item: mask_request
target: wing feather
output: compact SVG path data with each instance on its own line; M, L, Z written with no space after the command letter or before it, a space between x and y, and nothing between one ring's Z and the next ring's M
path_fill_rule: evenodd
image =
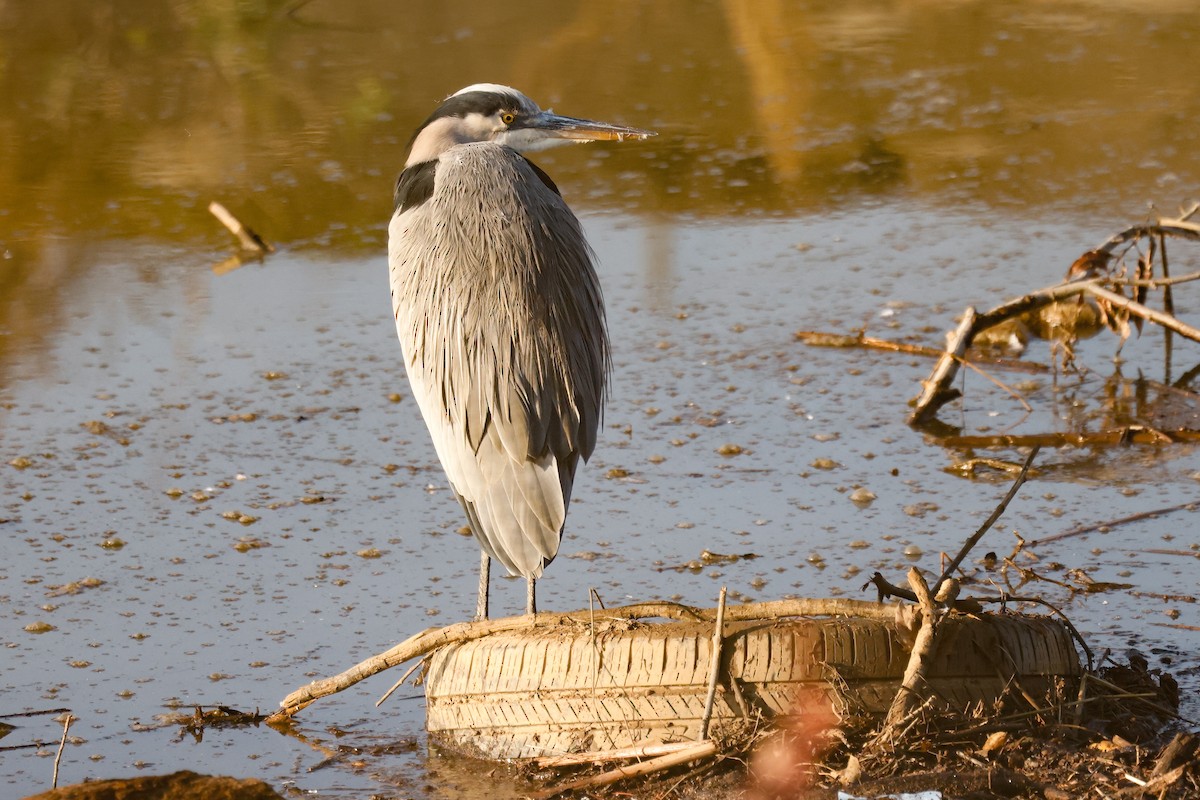
M592 255L576 218L535 167L515 152L491 143L454 146L441 157L428 201L396 212L389 230L389 261L394 313L409 379L441 462L483 549L513 573L536 578L557 554L578 462L592 455L598 430L609 361L603 304Z

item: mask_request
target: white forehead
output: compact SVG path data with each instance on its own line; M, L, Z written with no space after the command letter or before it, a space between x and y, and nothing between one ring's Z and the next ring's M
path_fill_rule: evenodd
M535 112L540 111L539 106L530 98L518 90L510 86L492 83L477 83L463 88L454 93L446 99L472 92L482 92L507 95L515 98L520 105L528 111Z

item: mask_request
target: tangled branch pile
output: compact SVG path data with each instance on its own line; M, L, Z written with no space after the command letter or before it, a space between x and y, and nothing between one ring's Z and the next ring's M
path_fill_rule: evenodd
M1073 358L1075 342L1106 327L1126 341L1133 327L1140 331L1145 320L1199 343L1200 330L1179 320L1174 313L1173 286L1200 279L1200 272L1171 277L1167 246L1168 237L1200 242L1200 225L1190 220L1200 209L1196 203L1177 218L1133 226L1113 236L1097 248L1083 253L1071 266L1063 283L1035 291L982 313L968 306L956 330L948 336L947 346L924 385L908 421L915 426L932 421L940 407L962 395L951 386L971 344L989 332L1003 331L1001 338L1014 337L1023 341L1031 336L1056 340L1068 365ZM1162 311L1149 307L1146 302L1151 291L1162 293Z

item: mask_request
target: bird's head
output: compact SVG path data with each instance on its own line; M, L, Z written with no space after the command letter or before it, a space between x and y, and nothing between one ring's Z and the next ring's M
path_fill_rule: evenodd
M601 140L643 139L656 134L645 130L559 115L549 110L543 110L527 96L512 87L496 84L474 84L458 91L444 100L417 131L412 140L407 166L435 159L444 151L458 144L489 141L509 147L519 152L531 152L570 142L583 142Z

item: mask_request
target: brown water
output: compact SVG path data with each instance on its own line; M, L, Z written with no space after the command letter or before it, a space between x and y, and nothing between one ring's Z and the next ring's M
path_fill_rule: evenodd
M540 587L545 608L586 607L588 586L610 603L665 596L710 606L724 584L740 599L859 593L864 573L880 568L898 581L910 562L934 571L1004 495L1007 477L953 478L942 469L972 453L1018 461L1021 453L950 451L903 424L929 363L909 356L804 348L796 329L854 331L935 344L967 303L984 307L1056 280L1079 253L1158 208L1168 214L1200 192L1200 93L1194 77L1200 19L1188 2L734 3L150 3L121 4L12 2L0 5L0 354L5 562L0 565L0 649L6 685L0 714L68 706L79 718L62 761L62 782L184 768L252 777L326 797L493 795L496 778L425 750L419 689L376 709L391 673L302 712L295 739L264 728L180 736L178 725L146 731L158 715L199 703L268 708L302 682L336 672L418 630L469 616L477 558L407 391L389 316L384 249L391 188L412 131L442 96L475 81L511 83L557 111L659 130L655 141L557 150L538 159L581 215L600 260L614 342L613 390L602 441L578 484L563 553ZM1175 671L1195 698L1200 664L1194 601L1197 575L1194 556L1200 542L1194 515L1186 510L1039 547L1040 569L1065 580L1073 568L1132 589L1076 598L1045 588L1100 649L1138 647ZM967 402L940 415L967 434L1099 429L1113 413L1142 419L1171 399L1152 382L1176 381L1200 361L1200 349L1179 341L1167 367L1160 333L1149 329L1113 364L1114 340L1102 336L1082 344L1083 377L1013 376L1034 414L980 378L967 376ZM1194 446L1051 451L983 547L1007 553L1014 529L1029 539L1198 499ZM264 263L214 275L232 242L205 208L221 200L281 249ZM0 779L14 797L49 787L54 748L0 751ZM25 718L0 747L58 740L54 722ZM696 572L671 570L707 549L763 557ZM495 602L501 613L519 610L521 586L501 581ZM1177 271L1196 270L1196 255L1181 243L1171 250ZM1195 292L1179 290L1176 311L1195 321ZM848 499L861 486L878 496L865 506Z

